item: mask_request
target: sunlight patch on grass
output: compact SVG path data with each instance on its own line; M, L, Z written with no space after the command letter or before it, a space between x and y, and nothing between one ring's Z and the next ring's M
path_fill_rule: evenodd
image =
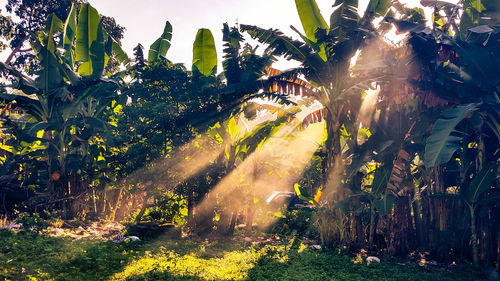
M154 254L148 253L140 259L134 261L125 267L123 271L114 275L110 280L127 280L148 279L148 276L160 276L163 272L168 273L173 276L186 276L197 277L206 280L242 280L246 278L248 270L254 267L255 263L264 254L263 250L258 251L254 249L243 251L233 251L224 253L223 257L219 258L207 258L207 254L201 253L192 253L184 255L179 255L172 251L162 249L160 253Z

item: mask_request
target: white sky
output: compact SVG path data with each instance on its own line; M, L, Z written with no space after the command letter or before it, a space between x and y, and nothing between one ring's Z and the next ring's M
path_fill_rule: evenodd
M118 23L126 28L122 42L124 50L132 57L134 47L140 42L145 48L146 56L150 45L162 34L166 20L170 21L173 27L172 45L167 54L167 58L176 63L183 63L190 69L192 60L192 45L198 28L209 28L214 36L219 59L218 73L222 70L221 66L222 56L222 24L227 21L231 27L236 23L256 25L263 28L277 28L290 36L297 38L296 33L289 28L290 24L302 31L300 20L296 10L294 0L252 0L248 1L238 0L186 0L182 1L166 0L88 0L103 15L114 17ZM326 21L329 22L329 17L332 11L333 0L316 0L319 7ZM283 69L295 66L289 62L280 61L276 67ZM420 0L401 0L409 6L415 6L419 4ZM360 11L364 11L368 0L360 0ZM6 60L9 50L0 53L0 59ZM0 7L4 8L6 0L0 0Z
M132 50L139 42L144 46L146 53L151 44L162 34L166 20L170 21L173 27L172 45L167 54L167 58L174 62L184 63L190 69L192 60L192 45L198 28L206 28L210 29L215 39L219 65L217 72L221 72L222 50L222 34L221 30L224 22L228 22L230 26L234 26L237 22L241 24L250 24L265 28L278 28L286 34L295 37L295 33L290 29L289 25L294 25L297 29L303 30L296 9L294 0L252 0L248 1L238 0L186 0L182 1L166 0L144 0L140 1L134 0L90 0L89 2L102 14L114 17L118 23L126 28L122 42L123 47L128 54L132 56ZM333 0L316 0L327 22L332 11ZM283 61L280 65L285 68L292 66ZM368 0L360 0L365 3Z

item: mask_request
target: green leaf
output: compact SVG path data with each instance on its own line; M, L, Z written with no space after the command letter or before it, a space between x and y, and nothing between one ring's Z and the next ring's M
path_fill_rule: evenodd
M165 56L167 52L171 45L170 41L172 37L172 26L169 21L167 21L162 35L150 46L150 49L148 55L148 62L152 62L159 59L161 55L162 56Z
M127 54L126 53L115 39L110 36L109 35L108 40L112 40L112 44L111 48L114 55L114 56L118 62L122 64L127 68L129 67L131 61Z
M196 38L193 45L193 71L197 71L205 76L215 75L217 66L217 55L214 42L214 39L210 30L206 29L199 29L197 33Z
M476 10L476 11L480 13L486 10L486 9L481 2L481 0L473 0L471 1L467 1L465 2L469 2L470 7L471 7Z
M477 202L478 199L481 194L489 189L493 180L494 180L496 176L497 166L495 162L489 162L476 174L470 183L464 194L465 199L470 202L473 203Z
M63 81L63 78L60 71L60 65L53 52L49 50L49 46L43 46L40 51L37 55L40 61L41 68L38 72L38 76L35 80L37 87L42 90L46 93L51 89L58 87Z
M94 78L97 78L101 76L105 66L109 58L105 51L105 43L103 39L104 34L103 33L103 27L101 23L99 23L97 33L98 35L96 40L92 41L90 49L90 60L82 63L78 69L78 74L85 76L90 76Z
M63 30L63 24L61 20L53 13L50 13L48 17L45 29L45 33L47 34L47 45L46 43L47 48L50 52L54 53L56 48L54 40L54 35L58 32L62 32Z
M87 3L81 5L80 11L78 17L78 21L76 29L76 44L75 49L76 61L85 62L90 61L90 51L91 45L93 41L97 40L100 18L97 10Z
M424 161L425 166L429 168L441 164L447 163L450 159L455 151L459 148L459 143L462 139L462 137L451 135L455 130L455 128L464 118L477 109L477 104L470 104L460 105L455 108L444 111L434 125L431 134L427 139L425 148Z
M237 125L236 121L234 117L233 117L229 120L227 130L231 137L231 138L233 141L236 140L237 137L239 133L239 129Z
M72 67L74 66L73 42L75 38L76 34L77 18L77 9L73 3L69 14L64 25L63 40L63 47L65 51L64 58L68 64Z
M298 40L295 40L290 37L286 36L280 31L276 29L263 29L256 26L248 25L240 25L240 29L247 32L253 38L257 38L260 43L268 44L268 50L272 50L272 54L278 56L282 56L286 59L291 59L299 61L313 68L319 68L324 62L322 58L318 55L310 45Z
M379 15L384 16L391 5L391 1L389 0L370 0L370 1L366 10L366 12L375 13Z
M83 3L80 9L76 31L76 36L75 57L76 61L83 62L78 69L78 73L83 76L99 77L102 73L105 63L105 57L104 34L102 24L98 12L89 3Z
M381 215L385 215L391 212L393 206L396 198L394 195L390 194L386 194L381 200L375 201L374 205L377 210Z
M15 88L20 90L29 95L38 92L38 88L34 80L27 76L22 73L16 69L7 64L0 62L0 69L1 71L9 74L15 77L17 81ZM0 92L0 96L4 96L2 92ZM15 95L6 95L8 96L15 97Z
M379 167L375 172L375 173L372 184L372 193L378 195L384 193L385 190L387 186L392 170L392 165L384 165L386 166Z
M303 194L300 189L299 185L296 182L294 185L295 194L296 193L298 198L304 201L308 202L312 204L316 204L317 202L313 201L315 200L307 194Z
M334 12L330 15L330 28L338 38L342 41L348 38L351 33L357 30L358 26L359 16L357 12L358 0L337 0L335 3L335 8Z
M317 42L316 33L317 29L323 29L328 30L328 26L321 13L315 0L295 0L296 7L304 30L306 34L306 38L315 43ZM326 61L326 57L325 48L323 44L322 44L318 53L323 60Z

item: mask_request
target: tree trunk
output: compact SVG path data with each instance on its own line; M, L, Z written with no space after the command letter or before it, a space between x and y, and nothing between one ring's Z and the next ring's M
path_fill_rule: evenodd
M246 235L251 235L252 233L252 227L254 215L253 202L254 201L250 202L249 203L247 208L246 221L246 232L245 230Z
M237 212L235 211L236 212L232 212L231 218L227 235L232 236L234 234L234 230L236 225L237 217Z
M376 229L375 228L375 217L376 213L375 212L374 201L371 201L370 204L370 217L369 236L369 244L370 246L374 246L374 238Z
M391 244L393 248L392 250L400 256L405 256L409 253L410 249L410 237L411 225L408 219L409 205L409 201L408 196L402 196L396 200L393 218L392 222L393 228L391 235Z
M471 235L473 264L476 266L480 265L479 264L479 252L477 235L476 228L475 210L475 206L473 205L469 205L470 211L470 215L471 223L470 221Z
M419 251L423 251L425 243L424 239L423 218L421 201L420 199L416 199L413 203L413 217L414 217L417 242L417 247Z
M496 269L498 274L500 274L500 227L499 229L497 239L497 254Z
M188 216L187 220L189 221L193 219L194 217L194 198L193 193L189 187L188 186L187 203L187 216Z
M340 182L340 178L333 173L340 173L338 169L341 163L341 151L339 130L340 126L338 119L335 115L331 108L327 108L326 119L325 117L327 137L325 144L324 151L326 155L322 163L322 184L327 195L334 198L326 198L329 200L340 199L337 197L341 196L338 189Z
M111 220L115 220L117 210L120 204L123 190L123 185L122 185L119 190L115 206L112 211L111 216Z

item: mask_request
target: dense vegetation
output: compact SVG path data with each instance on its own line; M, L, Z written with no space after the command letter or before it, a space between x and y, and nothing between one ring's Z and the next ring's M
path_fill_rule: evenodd
M123 28L110 18L99 14L90 4L79 1L8 1L6 9L10 14L0 15L0 34L12 53L0 66L3 78L0 90L0 211L5 221L21 221L24 235L2 232L0 259L8 259L18 248L11 246L51 242L62 248L92 247L100 257L101 247L114 257L100 259L107 277L118 274L125 265L115 261L139 258L147 248L88 241L72 245L69 241L38 235L52 220L107 220L138 224L147 221L156 225L175 224L190 236L229 237L242 227L249 237L261 230L287 236L317 240L323 248L370 252L404 258L420 255L444 264L469 263L481 268L500 267L500 190L499 186L500 96L500 1L462 0L458 4L421 0L421 5L434 9L432 19L426 19L422 8L408 8L396 1L370 0L365 11L358 11L358 0L336 0L329 22L323 18L314 0L295 0L305 35L293 26L299 41L275 29L263 29L254 25L222 26L224 49L223 69L218 71L214 39L209 29L200 29L194 39L192 70L166 58L175 29L167 20L163 33L147 50L139 43L131 59L122 49ZM366 267L350 267L351 272L342 271L352 257L308 250L299 253L273 246L265 246L231 254L229 263L255 264L248 274L249 279L317 279L333 275L342 280L357 280L366 274ZM178 259L196 258L177 255L166 247L166 251L153 254L166 263L153 264L146 256L129 264L138 279L172 278L184 270L176 268ZM412 267L401 269L396 265L380 264L368 273L389 280L455 278L447 273L431 276ZM222 279L210 273L209 259L192 268L206 268L188 278ZM271 67L278 58L298 61L300 66L283 71ZM269 200L275 191L295 192L292 201ZM393 31L406 34L405 40L395 45L384 40ZM228 269L228 279L247 278ZM247 43L250 36L262 45L258 48ZM341 264L330 269L333 260ZM307 271L319 271L307 278ZM307 269L299 272L296 263ZM48 273L50 278L65 279ZM157 272L151 266L164 268ZM35 245L29 251L39 251ZM129 255L128 250L140 251Z

